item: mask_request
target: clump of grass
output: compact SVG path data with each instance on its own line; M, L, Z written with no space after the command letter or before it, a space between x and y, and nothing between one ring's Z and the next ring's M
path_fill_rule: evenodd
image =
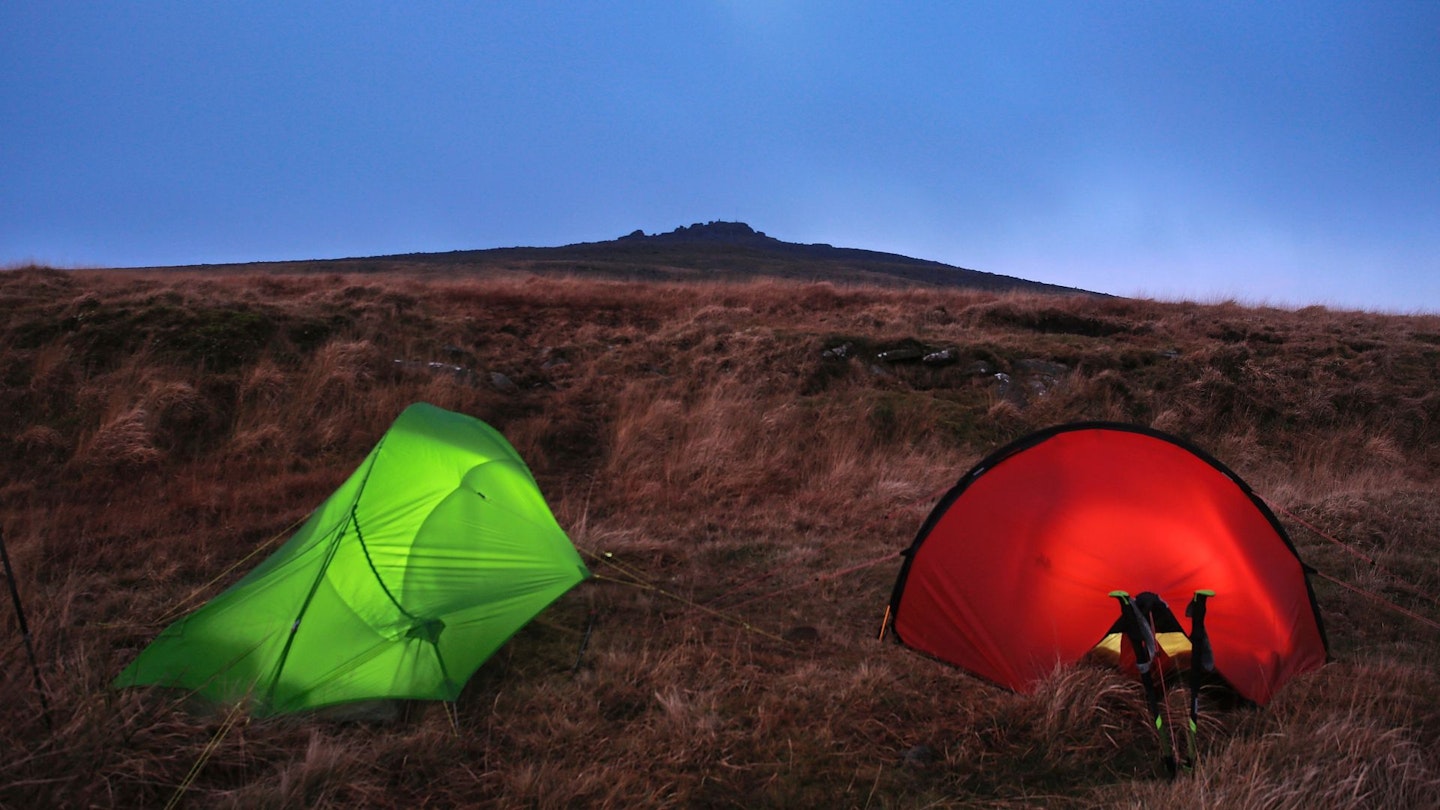
M1387 726L1368 718L1343 715L1317 718L1315 723L1279 729L1261 738L1238 739L1216 750L1193 775L1170 783L1154 784L1106 794L1115 806L1147 807L1173 803L1196 803L1204 806L1297 808L1323 807L1353 808L1428 807L1440 802L1440 775L1433 756L1406 729Z

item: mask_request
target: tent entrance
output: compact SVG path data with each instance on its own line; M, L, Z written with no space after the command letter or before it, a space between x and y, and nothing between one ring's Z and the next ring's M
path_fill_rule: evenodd
M1157 661L1167 674L1185 672L1191 667L1192 645L1188 636L1182 631L1155 633L1158 649ZM1126 644L1123 632L1113 630L1104 636L1086 656L1088 660L1116 667L1132 673L1136 672L1135 657Z

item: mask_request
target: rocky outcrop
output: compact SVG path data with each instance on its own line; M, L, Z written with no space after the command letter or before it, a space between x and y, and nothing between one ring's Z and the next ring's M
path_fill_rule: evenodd
M906 378L921 384L953 385L962 380L985 380L997 397L1023 407L1049 395L1068 380L1072 369L1064 363L1043 358L1027 358L1004 364L999 369L988 360L976 359L965 365L960 365L967 355L974 358L974 354L956 346L942 347L927 345L915 340L908 339L888 348L873 347L861 348L850 342L829 345L820 352L823 359L832 363L858 359L873 376L885 378ZM931 383L919 382L928 378L924 375L916 378L916 372L900 373L905 366L932 369Z
M637 230L617 241L644 240L663 243L707 243L740 244L752 243L769 245L779 244L779 240L772 238L742 222L711 221L707 223L696 223L689 226L681 226L670 232L648 236L641 230Z

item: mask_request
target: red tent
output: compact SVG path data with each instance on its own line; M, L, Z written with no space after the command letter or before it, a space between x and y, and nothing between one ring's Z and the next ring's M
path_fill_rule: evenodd
M1146 428L1112 423L1083 423L1047 429L997 451L964 476L935 507L909 549L892 597L893 630L901 642L1006 687L1025 692L1060 663L1073 663L1104 646L1121 649L1112 629L1120 612L1111 591L1154 592L1178 615L1197 590L1212 590L1206 621L1217 673L1243 697L1264 705L1289 678L1320 667L1328 658L1324 631L1304 565L1272 512L1230 469L1189 443Z

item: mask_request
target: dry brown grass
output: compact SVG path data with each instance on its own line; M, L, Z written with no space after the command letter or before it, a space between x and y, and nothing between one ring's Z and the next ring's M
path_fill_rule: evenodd
M562 523L604 576L571 592L481 669L458 702L455 726L433 705L405 722L378 728L302 717L239 723L218 740L184 796L189 806L804 807L1070 806L1415 807L1440 803L1440 689L1431 683L1437 633L1323 580L1316 585L1338 663L1294 683L1263 711L1206 711L1200 772L1172 783L1160 778L1138 686L1102 669L1062 668L1033 695L1012 695L874 637L897 567L889 562L817 579L904 548L936 495L997 444L1060 421L1109 418L1152 425L1188 437L1233 467L1272 502L1420 586L1419 595L1294 522L1289 527L1304 558L1326 572L1439 619L1435 487L1440 461L1440 319L1349 312L791 284L644 284L514 275L492 278L88 273L27 269L0 274L0 517L34 633L56 729L40 719L12 614L0 609L6 706L0 730L0 806L165 806L226 720L107 683L171 615L223 588L341 482L403 407L419 399L482 417L506 434L529 462ZM876 359L887 348L954 349L959 362L941 367ZM582 667L570 674L590 611L598 622Z

